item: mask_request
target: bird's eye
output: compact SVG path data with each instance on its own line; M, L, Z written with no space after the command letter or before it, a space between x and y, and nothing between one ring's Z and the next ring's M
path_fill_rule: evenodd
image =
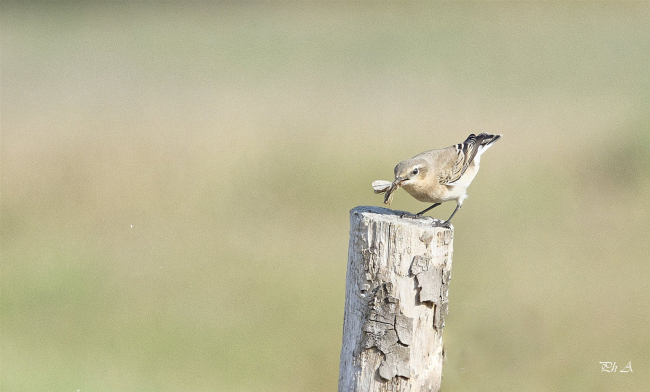
M416 167L412 172L413 175L417 175L419 171L418 167L417 169Z

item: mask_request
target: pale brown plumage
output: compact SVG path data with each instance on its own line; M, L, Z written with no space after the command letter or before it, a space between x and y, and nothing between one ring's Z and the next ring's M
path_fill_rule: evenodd
M493 144L503 136L482 133L477 136L472 134L462 143L445 148L432 150L421 153L410 159L400 162L394 169L395 179L392 183L387 181L376 181L372 184L376 194L386 192L384 203L389 204L395 191L400 187L404 188L409 194L419 201L434 203L432 206L415 215L419 216L446 201L456 200L457 207L444 225L448 226L451 219L462 205L463 201L467 196L466 191L479 170L480 156Z

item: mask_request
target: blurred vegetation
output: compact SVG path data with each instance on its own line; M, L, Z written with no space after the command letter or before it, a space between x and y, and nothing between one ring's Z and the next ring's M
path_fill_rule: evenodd
M370 190L372 180L391 179L393 165L424 150L459 143L471 132L504 133L504 138L482 159L482 169L455 221L454 265L445 341L444 390L599 391L650 389L650 246L649 235L650 195L650 6L646 3L463 3L212 5L206 3L32 4L2 2L1 11L1 268L1 390L6 391L336 391L343 316L349 209L362 204L379 205L382 199ZM392 208L415 211L424 207L399 190ZM616 361L620 370L631 360L634 373L602 373L599 361ZM434 209L434 217L447 218L454 205Z

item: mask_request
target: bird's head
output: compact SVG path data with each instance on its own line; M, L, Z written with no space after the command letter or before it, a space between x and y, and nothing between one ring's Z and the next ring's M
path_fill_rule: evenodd
M402 186L411 186L423 180L427 174L427 161L421 158L413 158L401 162L394 168L395 178L395 182Z

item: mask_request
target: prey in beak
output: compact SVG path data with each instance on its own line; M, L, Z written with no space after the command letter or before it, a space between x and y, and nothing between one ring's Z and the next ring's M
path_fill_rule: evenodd
M375 193L377 194L385 192L384 203L390 205L392 202L393 194L401 185L406 179L398 178L392 182L381 180L374 181L372 184Z

